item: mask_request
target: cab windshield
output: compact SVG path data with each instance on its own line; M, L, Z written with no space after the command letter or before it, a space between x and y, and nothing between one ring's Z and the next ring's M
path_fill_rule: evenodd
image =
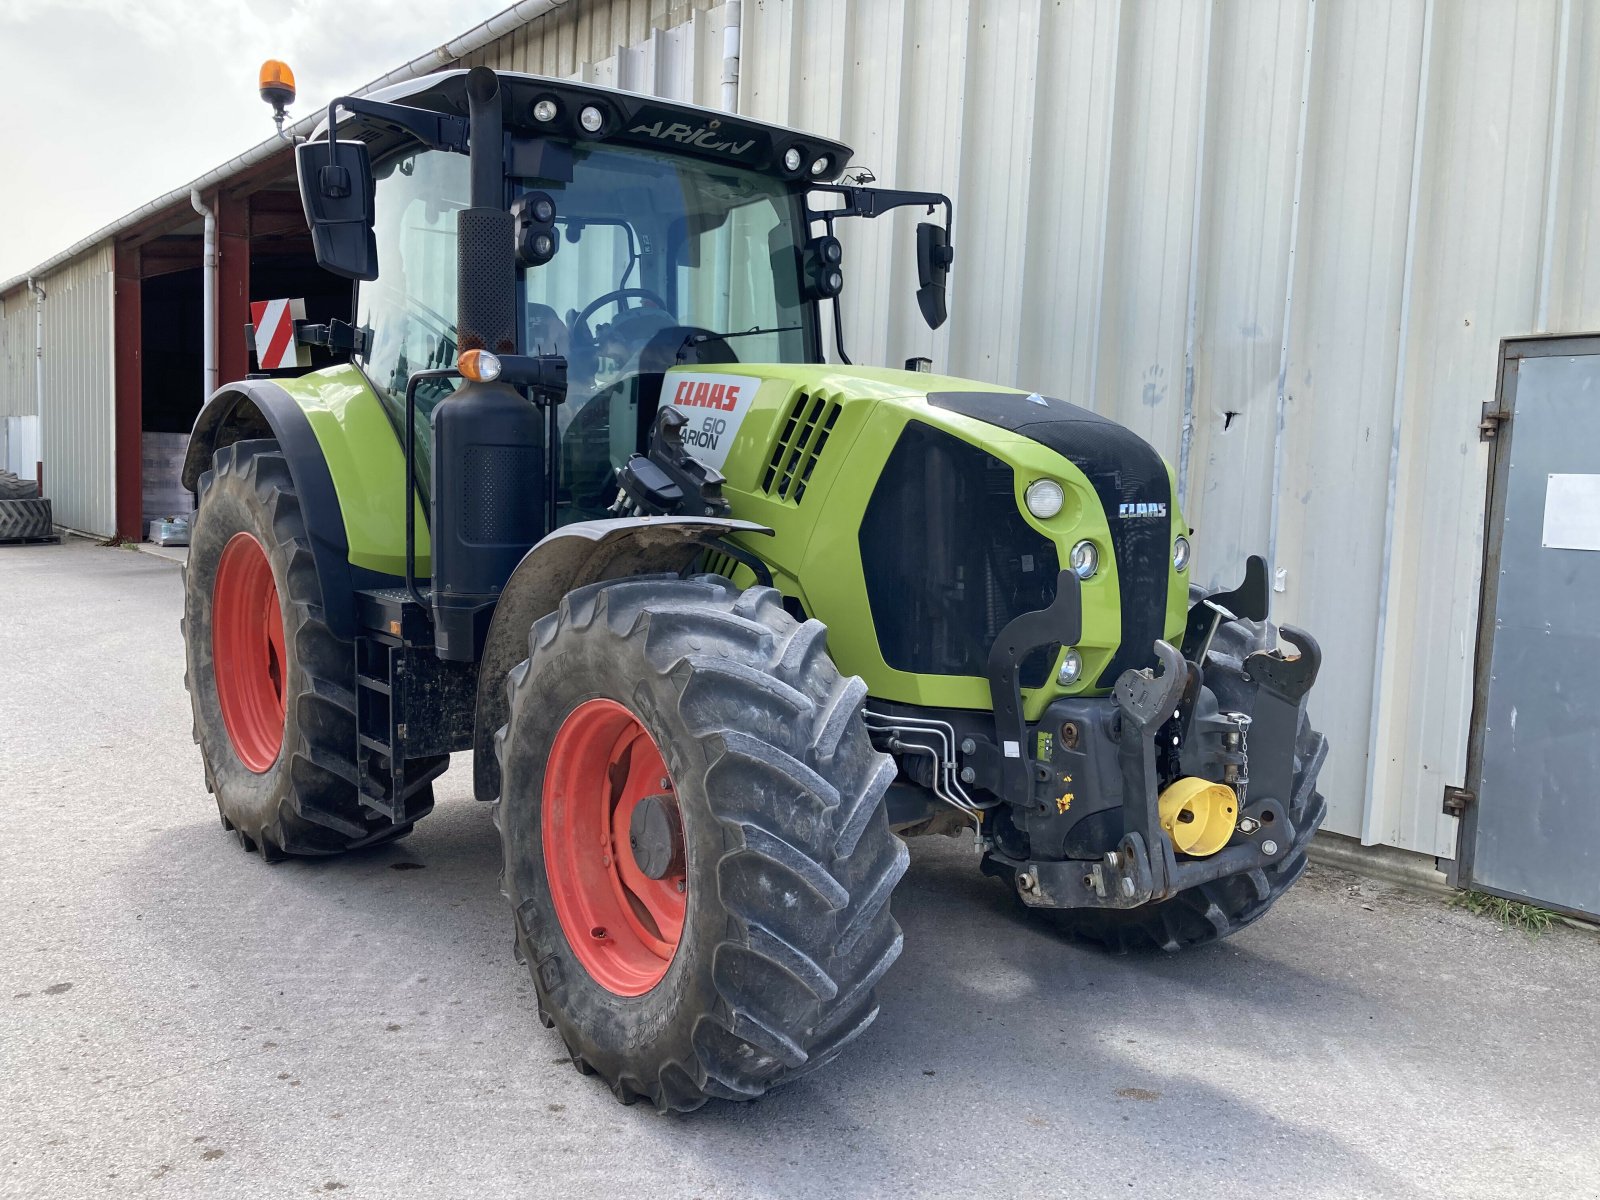
M742 169L644 150L596 143L573 146L571 181L515 180L510 198L543 191L556 203L557 251L549 263L520 271L522 353L563 355L568 361L568 395L557 416L557 523L602 516L615 495L614 470L641 446L655 412L663 372L678 363L817 362L821 353L814 306L801 297L799 241L806 235L803 200L782 182ZM388 158L375 167L379 278L359 289L358 324L368 330L369 346L362 365L399 427L403 421L405 387L413 371L452 365L456 356L456 214L468 204L468 161L464 156L419 149ZM426 490L430 411L455 385L450 381L428 381L417 389L418 481Z

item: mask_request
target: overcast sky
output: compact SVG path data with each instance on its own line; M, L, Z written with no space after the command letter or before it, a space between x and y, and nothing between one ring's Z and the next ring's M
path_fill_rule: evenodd
M0 0L0 76L7 105L0 176L0 281L21 273L132 209L191 180L272 134L270 110L256 94L257 67L267 58L285 59L295 71L300 95L290 115L303 117L332 96L357 87L466 30L509 5L508 0Z

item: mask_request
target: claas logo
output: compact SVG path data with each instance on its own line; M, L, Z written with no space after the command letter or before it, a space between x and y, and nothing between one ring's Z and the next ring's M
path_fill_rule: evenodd
M686 379L679 382L672 403L679 407L696 407L732 411L740 400L742 384L714 383Z

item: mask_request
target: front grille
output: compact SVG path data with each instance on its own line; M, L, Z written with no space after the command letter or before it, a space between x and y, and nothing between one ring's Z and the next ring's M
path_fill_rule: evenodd
M802 391L796 395L784 420L779 437L775 443L761 485L762 491L776 499L798 505L804 497L805 491L841 411L841 405L831 398Z
M884 662L897 670L922 674L985 676L989 650L1001 630L1016 617L1052 604L1060 569L1055 545L1030 526L1017 507L1014 469L978 447L919 422L909 423L890 455L864 514L859 537L863 571L874 626ZM1060 645L1039 647L1021 663L1021 685L1034 688L1045 683Z

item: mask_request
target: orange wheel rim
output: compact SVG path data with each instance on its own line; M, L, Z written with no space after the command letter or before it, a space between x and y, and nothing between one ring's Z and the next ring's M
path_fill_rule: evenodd
M639 720L623 704L596 698L578 706L559 727L545 769L541 825L546 870L556 915L577 958L596 983L616 994L635 997L649 991L664 977L681 941L688 895L682 850L683 828L677 813L675 789L658 746ZM652 828L659 832L666 820L676 849L665 868L659 845L653 859L637 846L637 815L655 817Z
M212 636L213 668L223 721L236 756L252 772L263 773L273 765L281 750L285 726L287 661L281 608L271 566L261 543L249 532L239 532L225 545L218 566L212 594Z

